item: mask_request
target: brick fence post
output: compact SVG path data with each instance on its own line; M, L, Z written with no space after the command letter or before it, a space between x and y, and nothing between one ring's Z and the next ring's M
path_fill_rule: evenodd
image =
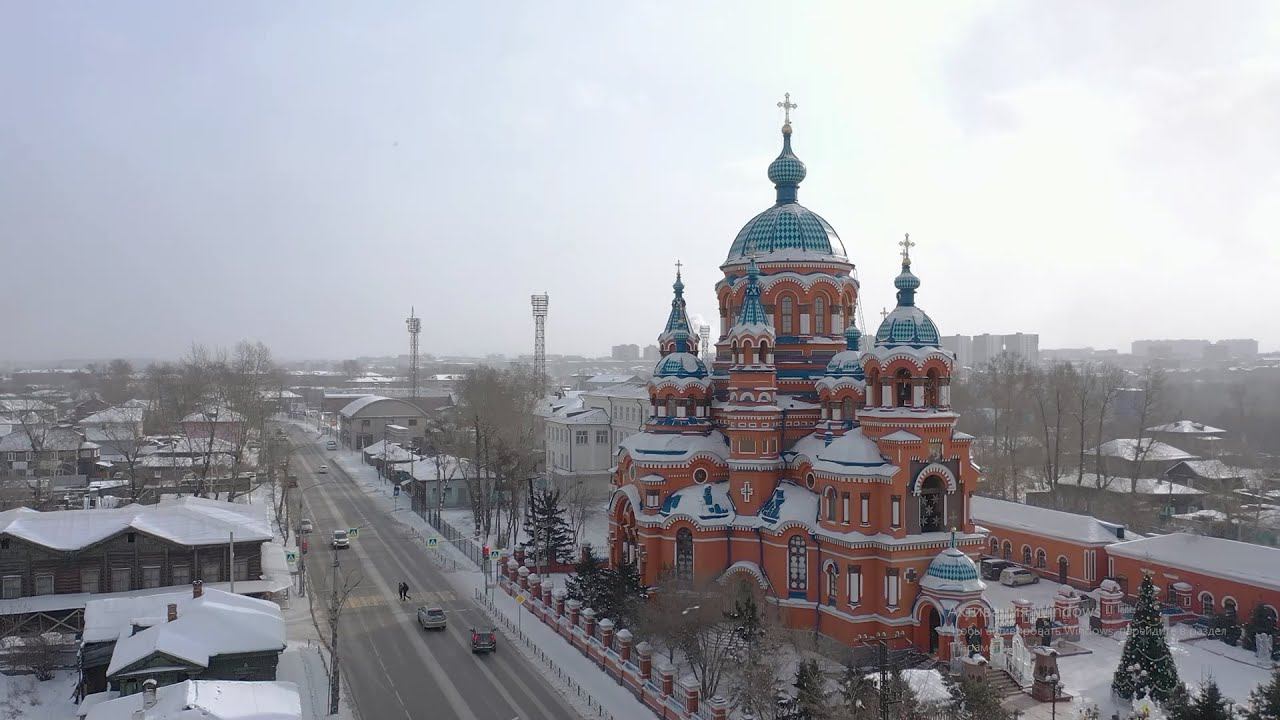
M727 700L721 696L716 695L707 702L711 713L711 720L728 720L729 704Z
M625 664L629 662L631 658L633 637L631 632L625 628L617 632L616 636L618 647L617 651L621 662Z
M604 649L608 650L612 648L615 630L615 624L610 618L603 618L598 623L600 634L600 641Z
M554 613L557 618L563 617L565 613L566 590L563 588L555 588L552 592L552 601L554 608Z
M696 678L692 675L686 675L680 682L682 693L682 699L685 711L690 716L696 716L699 710L700 690L700 686Z
M581 601L574 599L569 599L566 603L566 608L568 615L569 623L572 628L578 627L581 613Z
M580 617L585 634L589 637L594 637L596 626L596 614L594 609L590 608L586 608L581 611Z
M528 580L530 573L529 568L521 566L518 570L518 585L523 590L528 590Z
M652 649L650 645L647 641L641 641L636 647L637 663L640 679L642 683L646 683L650 681L652 677Z

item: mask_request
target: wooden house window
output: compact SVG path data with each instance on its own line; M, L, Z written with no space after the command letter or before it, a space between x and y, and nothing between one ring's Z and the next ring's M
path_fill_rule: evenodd
M54 575L51 573L40 573L35 575L35 595L50 595L54 594Z
M111 569L111 592L122 592L131 590L131 569L127 567L117 567Z
M100 592L100 570L97 568L85 568L80 570L80 591L83 593L96 593Z
M161 570L160 566L142 566L142 588L147 589L160 587L161 583Z
M190 585L192 581L191 576L191 570L189 565L174 565L171 570L172 580L172 585Z
M18 575L9 575L0 580L0 598L7 599L15 599L21 596L22 586L22 577Z
M246 581L250 580L249 574L250 570L249 561L249 557L236 557L233 569L234 574L233 579L239 581Z

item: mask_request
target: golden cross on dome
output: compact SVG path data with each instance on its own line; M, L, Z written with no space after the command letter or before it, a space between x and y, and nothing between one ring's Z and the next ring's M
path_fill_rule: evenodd
M886 316L890 313L889 312L886 307L882 307L881 313L880 313L882 317L882 321L888 317Z
M682 263L678 258L675 264L676 269L677 267L677 272L678 276L680 275L682 267Z
M911 248L918 244L909 240L909 233L906 233L903 240L898 243L903 249L902 252L902 256L905 263L909 263L910 261L909 253Z
M784 94L784 101L777 103L777 107L784 109L785 123L789 125L790 121L789 116L790 110L799 107L794 103L790 103L790 94L788 92Z

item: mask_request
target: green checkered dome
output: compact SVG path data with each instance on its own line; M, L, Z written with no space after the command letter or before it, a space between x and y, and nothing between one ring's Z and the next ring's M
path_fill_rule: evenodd
M797 202L798 186L806 177L807 171L804 163L791 150L791 127L789 123L783 126L783 148L781 153L768 167L768 177L775 184L776 204L755 217L740 230L729 252L727 263L741 262L754 255L759 256L761 261L768 261L769 254L796 251L828 256L841 261L847 261L846 250L836 232L826 220Z
M901 273L895 279L898 304L884 319L876 334L876 344L889 346L904 345L915 347L938 346L940 342L939 330L929 316L921 309L915 305L915 293L921 284L919 278L912 273L910 259L904 258Z

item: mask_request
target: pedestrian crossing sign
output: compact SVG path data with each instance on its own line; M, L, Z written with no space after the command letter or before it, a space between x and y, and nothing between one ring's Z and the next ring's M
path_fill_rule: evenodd
M499 556L499 551L495 549L491 549L489 552L489 559L494 560L498 559L500 555Z
M349 528L347 532L349 538L353 539L357 537L359 533L359 528Z
M297 559L297 553L294 551L286 551L286 558L288 562L295 562Z
M426 543L428 548L436 548L438 545L438 538L434 537L429 537L431 538L427 538Z

